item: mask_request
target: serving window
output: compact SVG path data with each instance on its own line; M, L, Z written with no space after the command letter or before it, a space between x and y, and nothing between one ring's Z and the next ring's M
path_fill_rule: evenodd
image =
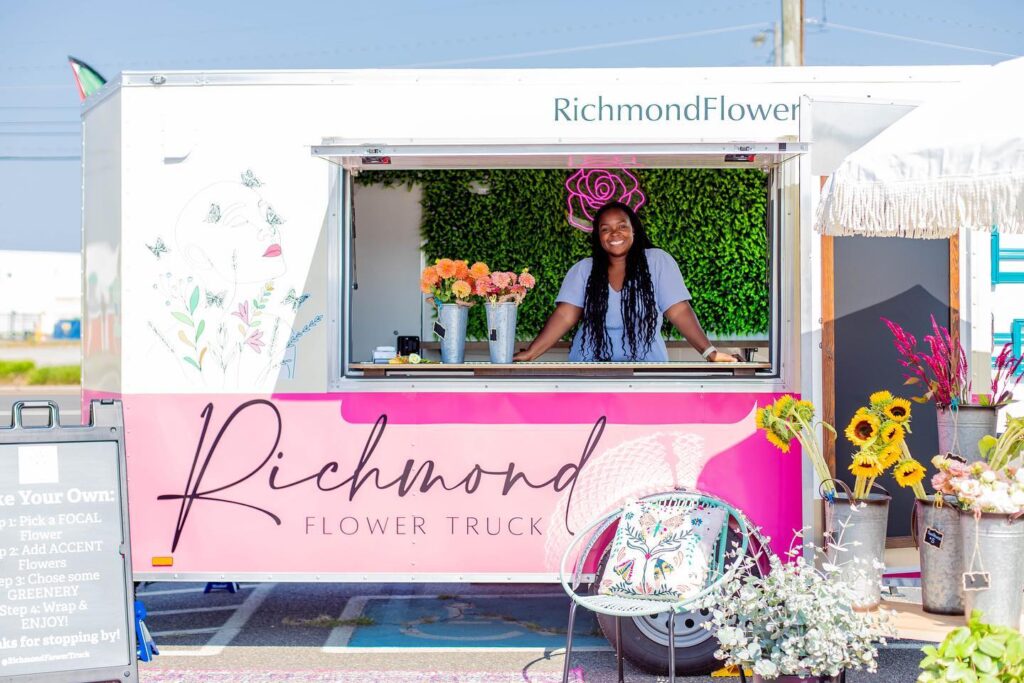
M349 378L495 378L686 378L777 377L780 354L780 227L783 169L802 147L775 142L775 149L753 149L750 144L694 153L598 154L586 150L577 154L389 154L390 150L325 146L313 150L339 164L341 225L338 261L340 374ZM439 258L485 262L492 270L528 272L537 280L517 310L516 351L526 348L555 307L557 295L568 268L591 253L588 219L595 205L605 199L620 200L636 209L654 246L667 252L679 265L697 317L714 347L741 359L735 364L709 363L667 321L660 331L668 357L657 362L572 362L569 352L575 329L537 359L527 363L493 364L489 358L488 326L481 303L470 307L463 364L442 363L435 304L421 291L421 272ZM412 349L422 362L409 362ZM387 360L391 346L399 358Z

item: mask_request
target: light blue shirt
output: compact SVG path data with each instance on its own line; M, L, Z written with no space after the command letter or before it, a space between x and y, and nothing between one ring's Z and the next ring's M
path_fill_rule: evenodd
M667 252L659 249L647 249L645 253L652 279L657 309L657 331L647 355L636 360L647 362L666 362L668 358L666 344L660 332L664 312L673 305L692 298L685 284L677 263ZM621 292L616 291L609 285L608 307L605 324L611 347L611 361L629 361L624 335ZM584 308L586 287L593 265L593 258L586 258L573 265L565 276L556 300ZM586 362L595 360L592 356L593 350L588 348L585 353L582 347L582 327L575 335L568 360L575 362Z

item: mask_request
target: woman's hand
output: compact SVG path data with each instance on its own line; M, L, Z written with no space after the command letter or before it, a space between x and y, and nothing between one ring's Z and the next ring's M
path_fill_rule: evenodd
M537 356L529 349L525 349L513 355L513 362L529 362L534 360Z
M706 359L710 362L721 363L732 363L739 362L739 358L735 356L716 350Z

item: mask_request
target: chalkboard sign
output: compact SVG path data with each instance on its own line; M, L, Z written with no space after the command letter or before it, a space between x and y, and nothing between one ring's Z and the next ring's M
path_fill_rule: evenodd
M15 403L11 429L0 429L0 592L0 682L42 682L81 683L113 680L133 682L138 680L133 609L134 600L129 545L121 406L117 401L93 401L89 426L61 427L55 403L42 402L51 413L49 427L22 427L21 410L38 406L27 402Z

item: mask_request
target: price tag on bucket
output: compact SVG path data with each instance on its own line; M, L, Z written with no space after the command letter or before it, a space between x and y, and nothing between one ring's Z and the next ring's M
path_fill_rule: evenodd
M962 576L963 589L966 591L977 591L986 590L990 587L991 579L989 572L965 572Z
M928 527L925 532L924 537L925 542L937 549L941 549L943 537L943 533L932 527Z
M498 341L497 330L495 329L490 329L489 337L490 341Z
M439 322L435 322L433 326L433 331L440 339L444 339L446 334L446 330L444 326Z

